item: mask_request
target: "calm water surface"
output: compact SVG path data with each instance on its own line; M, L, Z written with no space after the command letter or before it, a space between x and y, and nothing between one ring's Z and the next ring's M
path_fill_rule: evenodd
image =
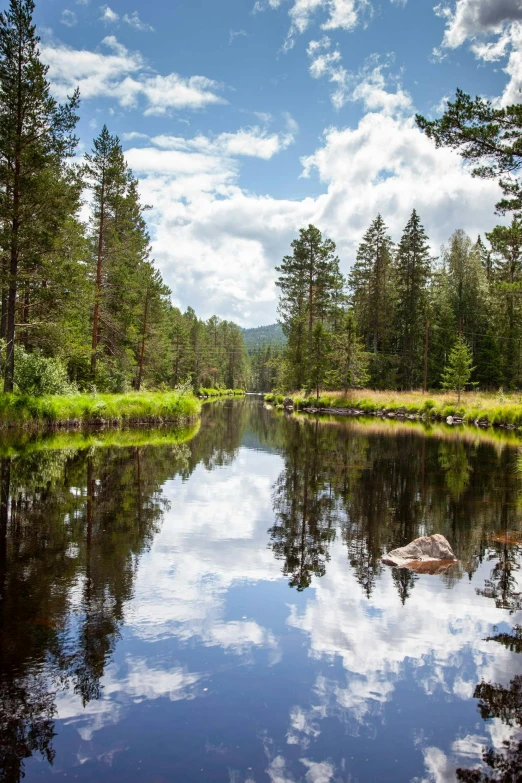
M492 780L519 781L522 767L522 485L517 445L477 434L403 426L284 417L254 399L206 405L199 433L154 433L128 436L123 447L67 436L0 446L0 779L142 782L307 783L485 780L475 770L487 748ZM462 563L439 576L419 575L381 565L384 551L434 531L447 535Z

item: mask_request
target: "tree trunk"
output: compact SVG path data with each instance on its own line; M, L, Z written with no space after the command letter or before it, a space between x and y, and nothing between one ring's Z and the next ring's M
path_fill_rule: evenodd
M11 229L10 269L7 304L6 341L7 341L4 380L4 393L12 393L14 386L14 356L17 288L17 280L19 253L18 239L20 224L18 219L20 195L18 186L20 170L20 161L16 162L15 185L13 197L13 217Z
M140 355L139 370L138 376L136 384L136 390L140 391L142 382L145 347L147 328L147 321L149 301L149 289L147 289L145 301L143 327L141 349Z
M103 243L105 208L105 183L103 180L102 185L100 201L100 219L98 241L96 282L94 308L93 317L92 341L91 362L91 372L93 381L95 381L96 373L99 322L100 306L102 283L102 265Z
M7 533L9 517L10 476L11 466L11 458L5 458L0 461L0 601L4 599L5 593L7 570Z
M20 210L21 168L21 140L23 128L22 66L23 62L22 42L19 38L18 45L17 101L16 145L15 145L12 213L10 247L9 272L9 280L7 301L6 339L7 345L4 378L4 393L12 393L14 386L14 361L17 282L19 255L19 235L20 225L19 214Z

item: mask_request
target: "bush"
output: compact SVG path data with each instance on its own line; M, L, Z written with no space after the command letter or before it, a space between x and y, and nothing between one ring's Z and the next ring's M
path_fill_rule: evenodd
M39 353L26 353L22 346L15 346L15 370L14 381L16 389L19 393L36 397L46 395L66 395L76 392L75 386L69 382L66 369L60 360L43 356Z

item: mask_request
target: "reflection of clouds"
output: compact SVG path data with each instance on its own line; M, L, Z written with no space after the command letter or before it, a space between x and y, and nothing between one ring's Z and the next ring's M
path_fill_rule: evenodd
M389 570L384 572L369 600L365 597L346 561L346 551L338 541L331 548L332 557L325 576L315 582L315 593L301 613L293 606L288 620L289 624L306 632L310 639L310 655L318 659L340 656L344 667L350 674L351 702L358 704L358 690L363 701L371 696L378 701L385 701L391 693L390 685L400 677L404 665L407 661L415 667L414 676L429 695L440 689L467 698L470 691L481 678L507 683L514 673L514 656L499 645L485 641L493 626L508 619L507 613L494 607L494 603L473 593L467 581L458 583L449 591L439 577L425 576L418 580L411 596L403 607L400 601ZM477 573L473 581L479 584L489 570L488 565ZM471 656L474 665L462 671L463 660ZM363 679L363 684L357 683L357 676ZM520 622L515 614L511 621Z
M171 509L165 516L162 529L156 537L149 554L142 558L135 588L135 598L128 621L135 635L150 641L173 636L185 641L197 636L207 646L219 646L228 651L240 654L252 647L265 647L274 650L277 642L272 634L251 619L227 621L223 618L227 591L236 584L259 580L269 581L280 578L280 567L266 546L266 531L272 521L271 487L281 468L281 461L272 455L241 449L235 462L223 469L207 472L200 464L187 483L177 479L167 482L163 492L170 502Z
M468 581L457 582L450 590L439 577L421 576L405 606L401 604L390 570L384 571L370 599L366 598L347 563L346 550L338 541L331 547L331 559L324 577L316 581L304 608L291 607L288 623L309 636L311 657L331 661L337 656L342 660L344 675L332 678L319 675L310 697L310 704L291 708L287 742L307 748L321 731L320 720L324 717L336 717L344 723L349 734L358 734L363 726L366 736L376 736L376 720L381 720L385 703L390 700L399 681L411 676L428 697L443 692L454 698L471 700L476 685L482 680L507 684L520 667L516 656L500 645L486 641L492 626L507 620L514 623L520 622L522 612L510 618L505 611L497 609L493 602L475 594L474 586L482 584L490 569L490 563L480 568L470 585ZM468 767L480 761L485 738L469 735L455 740L449 754L422 741L425 766L425 782L446 783L456 780L455 771L459 765ZM489 723L490 743L499 748L505 736L495 736L497 720Z
M315 738L320 734L320 730L316 721L314 721L314 717L323 717L319 714L320 710L313 708L307 713L301 706L294 706L290 712L290 728L287 737L288 744L297 744L306 749L310 743L310 738Z
M515 731L507 726L495 717L484 726L489 736L468 735L452 742L451 751L448 755L438 747L428 747L423 750L425 769L425 775L421 778L416 778L412 783L456 783L457 779L456 770L460 767L470 769L481 765L482 755L486 747L492 747L499 751L503 749L503 743L509 739L519 741L522 737L522 730Z
M299 761L304 765L307 770L305 777L306 783L331 783L335 770L330 762L314 762L304 758ZM280 755L274 758L266 770L271 783L295 783L295 779L287 774L285 758Z
M176 667L169 669L151 668L147 660L128 656L122 666L111 664L107 669L102 681L103 691L100 699L91 701L84 708L80 697L71 691L58 692L56 701L59 719L76 726L79 733L83 740L90 741L94 733L108 725L117 723L123 716L130 704L163 697L173 701L194 698L194 687L201 678L201 674L188 672L185 667Z

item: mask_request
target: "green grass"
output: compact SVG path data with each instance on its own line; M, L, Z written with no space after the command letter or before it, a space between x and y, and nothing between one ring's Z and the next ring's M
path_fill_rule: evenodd
M240 389L213 389L200 387L196 392L197 395L201 397L207 397L230 396L240 396L245 395L245 391Z
M177 446L188 442L196 436L200 427L200 420L180 427L116 429L112 428L101 430L66 431L41 433L37 432L14 430L3 434L0 443L0 458L19 456L26 456L37 452L70 450L79 451L91 448L133 448L153 446Z
M368 414L374 414L382 411L389 413L400 411L421 416L430 420L445 420L450 416L462 417L466 423L472 423L478 420L485 421L494 426L522 428L522 399L520 395L505 395L500 402L498 395L476 392L463 393L460 405L453 394L431 392L429 398L420 392L388 392L363 390L350 392L347 396L337 392L323 392L318 399L314 396L307 396L301 393L293 393L289 395L271 394L265 395L265 402L276 405L282 405L284 399L288 396L292 398L296 410L311 408L329 409L334 408L353 408Z
M0 394L0 427L58 426L62 425L107 424L119 426L127 424L160 424L166 422L175 422L179 424L193 420L200 413L201 405L194 395L175 392L137 392L125 394L79 394L68 396L50 396L34 397L10 394Z

